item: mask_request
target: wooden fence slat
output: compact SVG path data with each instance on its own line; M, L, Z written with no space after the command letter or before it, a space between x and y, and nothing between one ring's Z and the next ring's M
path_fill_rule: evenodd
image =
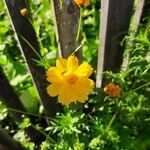
M131 28L131 32L136 32L137 29L140 22L141 17L143 10L145 0L137 0L136 4L135 5L135 10L134 14Z
M134 7L135 7L134 10L134 12L130 27L130 31L129 36L130 37L132 38L130 39L130 38L126 40L126 49L130 49L133 45L134 44L133 42L134 40L133 38L135 36L138 26L140 22L143 10L145 0L137 0ZM125 51L123 61L121 68L122 72L123 71L127 70L129 62L129 51ZM131 39L133 39L132 41Z
M115 72L117 72L119 71L122 60L123 50L121 49L120 42L122 40L124 33L126 33L128 30L129 25L132 12L134 3L134 0L102 0L101 3L101 10L100 29L100 36L99 34L100 39L100 43L98 57L96 86L98 88L100 88L104 82L104 78L102 77L102 73L107 70Z
M0 65L0 98L6 106L6 107L21 111L25 111L25 109L16 93L15 92L12 86L10 85L8 80L3 72L2 68L1 67ZM11 111L12 116L13 116L16 121L21 122L22 118L21 117L22 114L21 114L17 112Z
M55 17L56 24L57 26L58 42L60 46L60 53L62 57L66 58L71 55L74 50L79 46L78 42L76 42L77 30L78 30L79 12L79 7L73 3L73 0L68 0L62 1L62 5L61 2L58 0L53 0L53 5ZM77 57L81 60L81 47L80 50L76 53Z
M18 96L11 85L10 84L4 73L2 68L1 67L0 65L0 99L5 105L8 109L10 115L13 117L15 123L16 122L20 123L24 120L23 119L22 117L23 113L19 113L18 111L22 112L26 112L26 111ZM31 141L35 141L34 142L38 147L44 139L43 135L41 135L41 133L37 130L31 126L30 126L24 130L26 131L26 132L28 136L31 140ZM32 123L32 120L31 121Z
M8 133L3 129L0 127L0 143L3 144L1 145L5 147L1 147L5 149L3 150L11 150L9 149L16 150L23 150L24 148L20 145L22 144L20 144L14 140L14 139L10 137Z
M55 115L58 109L57 105L55 100L47 94L46 89L48 84L46 80L46 72L43 67L36 65L38 64L34 61L37 60L39 60L39 58L35 52L33 50L19 35L20 35L29 42L39 55L40 53L40 49L35 32L29 20L25 17L20 14L20 9L25 8L27 8L27 6L25 2L25 0L5 0L6 5L12 22L12 24L19 40L19 42L28 65L32 75L33 79L38 91L39 95L44 107L46 115L50 117L56 116Z

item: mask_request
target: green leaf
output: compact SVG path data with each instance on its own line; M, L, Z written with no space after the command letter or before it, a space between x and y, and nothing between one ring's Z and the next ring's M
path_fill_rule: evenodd
M39 108L39 102L37 98L37 93L35 89L35 88L32 87L22 93L20 96L20 98L23 104L27 110L28 112L33 113L37 113Z

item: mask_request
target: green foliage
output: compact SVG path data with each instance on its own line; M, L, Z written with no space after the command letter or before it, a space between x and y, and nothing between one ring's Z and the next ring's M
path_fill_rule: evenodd
M37 98L37 94L35 88L33 87L29 87L27 90L22 92L20 96L20 99L23 104L27 110L28 112L33 113L37 113L39 110L38 111L39 107L39 103Z
M99 40L99 23L100 15L99 13L100 9L100 5L99 1L95 0L94 0L90 6L84 10L83 15L83 41L85 41L85 44L83 46L83 55L84 59L91 63L94 68L95 70L97 66L97 62L94 60L97 60L97 56Z
M25 129L30 125L39 130L42 134L46 136L46 140L41 143L40 148L42 150L122 150L148 150L150 146L150 140L149 136L150 130L150 68L150 20L149 18L145 24L141 25L136 35L128 36L127 40L130 44L125 51L129 53L129 62L126 70L118 73L114 73L107 71L103 74L107 78L107 83L116 83L121 89L121 96L113 98L113 97L105 93L103 89L99 89L90 96L88 102L82 105L75 104L65 107L63 112L58 112L56 118L48 118L50 124L49 128L43 123L41 118L44 118L43 113L42 105L39 104L38 95L36 90L33 85L30 75L24 60L21 55L7 16L5 11L0 4L0 17L0 64L3 68L11 84L15 89L27 111L28 115L35 121L34 125L31 123L29 118L24 118L22 122L19 126L14 124L7 111L7 108L0 101L0 118L1 126L8 129L13 138L22 143L25 148L29 150L34 150L38 148L32 143L25 133ZM34 60L38 63L37 64L47 68L55 63L55 59L57 55L57 45L52 17L52 13L51 2L47 0L30 0L30 7L31 19L33 22L33 27L35 28L41 48L41 61ZM83 56L94 68L96 71L97 61L98 42L99 18L99 13L100 5L98 0L93 0L91 5L83 10L83 30L82 34L83 40ZM39 117L36 120L33 116Z
M30 142L29 138L26 136L28 135L26 135L24 130L18 130L18 131L16 134L15 133L13 138L18 141L21 142L21 143L24 147L25 150L35 150L36 148L34 143Z

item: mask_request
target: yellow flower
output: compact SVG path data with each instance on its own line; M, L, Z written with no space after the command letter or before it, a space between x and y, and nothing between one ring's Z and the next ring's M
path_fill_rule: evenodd
M76 104L77 101L83 103L87 100L88 100L88 95L92 92L94 87L94 83L93 80L89 79L89 77L92 73L93 72L93 68L87 63L86 62L80 65L78 63L78 58L73 55L71 55L67 60L65 59L58 59L56 62L56 67L50 67L47 72L47 79L51 84L47 87L47 91L49 95L53 97L58 95L58 102L62 104L63 105L68 105L73 102L75 102Z
M113 97L119 97L121 92L121 90L119 86L114 84L115 83L111 83L107 84L104 88L104 92L107 94L111 95Z
M74 1L78 6L85 5L83 6L88 6L90 4L90 0L74 0Z

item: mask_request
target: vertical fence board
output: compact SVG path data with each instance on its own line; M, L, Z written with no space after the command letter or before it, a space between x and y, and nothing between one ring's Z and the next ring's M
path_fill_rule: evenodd
M101 3L101 7L100 36L100 44L98 56L98 60L97 75L96 85L98 88L101 87L104 81L104 78L102 77L102 73L107 70L111 70L111 71L115 72L119 71L122 60L123 50L121 49L120 42L122 40L124 33L126 33L128 29L132 12L134 3L134 0L102 0Z
M134 12L130 27L130 30L129 37L132 37L126 40L126 49L130 49L133 45L134 44L132 40L131 39L135 40L133 38L133 36L135 36L138 26L139 25L143 10L145 0L137 0L134 7ZM121 70L123 71L127 70L129 62L129 51L125 51L122 65Z
M3 72L2 68L0 66L0 98L6 106L6 107L11 108L15 110L21 111L25 111L25 109L16 93L15 92L12 86L10 85L8 80ZM21 122L22 118L21 117L22 114L21 114L17 112L11 111L11 113L13 117L16 121Z
M25 7L26 8L27 6L25 2L25 0L5 0L6 5L11 19L12 20L12 24L16 33L17 37L18 37L21 48L31 72L32 76L38 91L40 97L44 107L46 115L52 117L54 116L57 110L57 108L56 101L48 95L46 91L47 83L45 75L46 73L43 67L36 65L38 64L34 61L36 60L39 60L39 56L38 58L37 53L40 54L40 49L35 32L29 20L25 17L20 14L20 9ZM20 35L29 42L36 51L36 53L33 51L33 49L18 35Z
M58 39L58 43L60 44L60 48L62 57L66 58L71 55L74 50L79 46L78 42L76 42L77 30L78 30L79 12L79 8L78 6L74 4L73 0L68 0L62 1L62 5L60 0L53 0L53 5L56 22L57 27ZM81 59L81 47L80 49L76 54L79 59Z
M136 4L135 5L135 10L134 14L131 28L131 32L136 32L137 29L140 22L141 17L143 10L145 0L137 0Z
M19 112L23 112L27 112L26 111L18 96L11 85L10 84L4 73L2 68L1 67L0 65L0 98L3 103L4 103L10 114L13 118L14 122L21 123L23 120L22 116L24 114ZM28 136L31 140L32 141L33 141L38 147L44 139L43 135L41 135L41 133L37 130L31 126L28 126L25 130Z
M5 147L0 147L0 149L3 150L1 148L4 148L4 150L11 150L9 149L16 150L21 150L25 149L21 146L22 145L17 142L11 137L10 136L5 130L0 127L0 143Z

